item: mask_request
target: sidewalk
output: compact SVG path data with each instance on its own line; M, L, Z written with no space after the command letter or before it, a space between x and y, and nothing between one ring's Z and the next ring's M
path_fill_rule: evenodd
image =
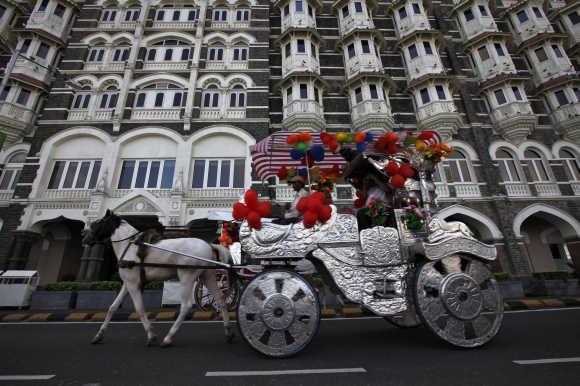
M96 322L103 321L107 312L102 310L96 311L81 311L77 310L65 311L0 310L0 323L5 322L74 322L91 321ZM529 310L572 307L580 307L580 297L563 297L561 298L532 298L505 300L504 305L505 310ZM321 318L372 316L372 314L358 306L346 306L335 308L326 308L321 310ZM175 307L147 312L148 318L154 321L173 321L177 317L178 311ZM221 315L215 312L193 311L187 315L186 320L208 321L221 319ZM116 321L139 321L138 315L134 312L119 310L112 319ZM236 312L229 312L230 319L235 320Z

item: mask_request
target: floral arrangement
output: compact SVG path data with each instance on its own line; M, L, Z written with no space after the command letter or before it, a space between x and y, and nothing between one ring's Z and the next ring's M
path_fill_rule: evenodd
M333 153L337 151L342 145L347 144L355 144L358 151L363 152L366 148L368 144L374 141L374 137L373 134L365 132L351 133L342 132L334 133L323 132L320 136L321 140Z
M387 205L383 201L379 199L373 198L364 210L364 212L371 220L373 226L383 226L386 224L389 214Z
M218 240L222 246L228 247L231 243L239 241L238 224L234 222L224 222L222 225L220 238L219 236Z
M410 230L419 230L423 229L426 221L430 214L429 210L423 208L419 208L414 205L410 205L410 206L403 208L403 216L406 227Z
M244 203L240 202L235 203L233 207L233 216L235 220L240 221L246 220L252 229L261 229L261 221L262 217L268 217L271 213L271 201L259 201L257 191L250 189L246 191L244 198Z
M313 192L309 196L301 198L296 205L296 209L303 214L303 223L306 228L311 228L319 222L322 223L326 223L332 215L332 209L329 205L325 204L326 195L321 192Z

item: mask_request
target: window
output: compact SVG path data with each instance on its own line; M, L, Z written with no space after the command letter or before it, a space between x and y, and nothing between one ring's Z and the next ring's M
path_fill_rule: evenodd
M348 53L348 57L349 59L355 56L356 55L355 51L355 47L353 43L352 43L348 45L347 49Z
M162 93L156 93L155 95L155 99L154 106L157 107L161 107L163 106L164 94Z
M129 59L130 48L118 48L114 50L113 58L113 62L125 61Z
M317 58L317 52L316 47L313 42L312 44L311 42L311 56L315 58Z
M548 58L544 48L542 46L534 51L540 63L541 62L546 61Z
M309 5L307 5L308 13L312 18L313 16L313 10L311 6Z
M48 185L48 189L93 189L96 187L101 166L101 160L56 160L53 169Z
M369 87L371 99L379 99L377 86L373 84L370 84Z
M137 21L139 17L140 11L139 9L128 9L125 14L125 21Z
M210 84L205 91L203 97L203 107L210 108L208 107L212 107L214 108L219 107L220 91L219 93L218 87L214 84Z
M487 46L483 46L478 48L478 53L481 60L484 61L488 60L490 57L489 53L486 47Z
M236 13L236 21L248 21L249 19L249 10L237 10Z
M470 8L466 10L465 9L464 14L465 18L467 22L468 22L474 19L474 15L472 9Z
M10 157L6 162L5 168L0 174L0 190L14 190L19 179L20 173L25 162L26 158L26 152L17 152Z
M399 17L401 20L407 17L407 12L405 7L400 7L398 11Z
M172 106L175 107L180 107L182 102L182 94L180 93L175 93L173 96L173 101Z
M563 162L566 167L567 173L570 180L575 181L580 181L580 163L579 158L575 156L571 150L566 149L562 149L559 151L559 155Z
M559 106L563 106L568 104L570 103L564 91L565 90L559 90L555 92L556 99L557 99Z
M165 50L164 59L166 61L171 61L172 59L173 49L170 48Z
M300 99L308 99L308 95L307 86L306 84L301 84L299 85L300 95Z
M148 53L147 54L147 61L155 61L156 55L156 49L149 49Z
M72 108L75 109L87 109L89 105L91 97L91 96L90 92L85 92L81 93L78 93L75 97Z
M301 0L296 0L295 3L295 8L296 12L303 12L303 1Z
M362 3L360 2L356 2L354 3L355 7L355 12L358 13L362 13L363 11Z
M36 56L40 58L44 59L47 57L50 47L46 44L41 42L36 53Z
M223 47L211 47L208 54L208 60L213 61L223 61L223 57L224 49Z
M362 102L363 98L362 93L362 89L359 87L355 89L355 101L358 105L358 103Z
M300 53L305 53L305 41L302 39L298 39L297 42L297 52Z
M569 19L573 25L579 24L580 22L580 16L577 11L574 11L570 13L569 12L568 17Z
M425 88L420 90L420 95L422 103L422 104L426 104L430 102L430 98L429 93L427 88Z
M173 181L175 166L175 160L169 159L163 160L123 160L118 186L119 189L143 188L154 189L171 189L173 185Z
M227 10L225 10L215 9L213 15L213 20L216 21L227 21Z
M174 10L172 16L172 21L179 21L180 17L180 10Z
M284 8L283 15L289 15L290 11L289 12L290 7L289 9L289 4L287 4Z
M439 85L435 86L435 87L437 94L439 100L445 100L447 99L445 91L443 86Z
M512 87L512 90L514 94L516 100L519 101L523 101L523 97L519 88L520 87Z
M193 21L197 18L197 14L196 10L189 10L187 20L189 21Z
M189 55L190 51L189 49L183 49L181 52L181 61L187 61L189 59Z
M165 15L165 11L163 10L159 10L157 11L156 20L159 21L163 21Z
M427 55L433 55L433 51L430 43L426 41L424 43L423 41L424 48Z
M88 61L91 62L102 62L104 57L105 52L105 48L94 48L90 51Z
M242 108L246 106L246 93L242 85L237 85L235 86L234 86L230 94L230 107L237 108Z
M290 87L286 89L286 103L290 103L292 100L292 87Z
M63 5L59 4L57 4L54 10L54 15L62 18L66 10L66 9Z
M102 94L101 99L99 106L99 108L104 109L112 109L116 107L118 96L118 91L116 88L112 87L113 88L108 89Z
M141 93L137 95L137 99L136 102L135 107L144 107L145 99L146 99L146 95L145 93Z
M49 0L42 0L38 8L38 11L41 12L45 11L48 6L49 2Z
M2 19L6 11L6 8L4 6L0 5L0 20Z
M506 150L500 148L496 152L496 159L498 162L500 170L500 174L504 182L522 182L521 176L517 162L514 158L511 153Z
M450 154L446 162L449 167L450 172L451 176L451 182L470 183L475 182L473 179L469 164L470 162L468 158L459 150L456 150Z
M479 5L478 8L481 15L482 16L488 16L488 14L489 14L485 5Z
M418 56L418 52L416 47L414 43L413 45L409 46L408 50L409 52L410 58L413 59L417 57Z
M345 18L349 16L349 9L348 5L344 5L346 6L342 7L341 11L343 19L344 18Z
M245 180L245 159L195 159L193 167L192 188L243 188Z
M494 91L495 97L497 101L498 105L502 105L506 103L507 103L507 101L504 93L502 89L497 89L499 90Z
M369 41L367 40L361 40L362 50L363 54L369 54L370 52L370 48Z
M535 7L532 7L532 9L534 13L537 18L543 18L543 14L541 10L537 7L533 6Z
M557 45L552 45L552 48L556 56L557 57L562 58L563 56L563 54L559 46Z
M419 4L417 3L412 3L412 9L413 7L414 14L421 14L421 10Z
M498 56L505 56L505 53L501 44L499 43L494 43L494 46Z
M288 44L287 45L286 44L284 48L285 56L286 58L290 56L291 54L291 46L292 45Z
M28 52L30 45L32 41L31 39L24 39L20 47L19 51L21 54L25 54Z
M101 20L107 22L111 22L115 21L117 13L117 11L115 10L104 10L102 16L101 15Z
M525 10L520 10L516 15L518 19L521 24L525 23L528 19L528 16Z
M316 103L320 104L320 92L318 88L316 87L314 87L314 99L316 102Z
M9 93L11 89L11 86L6 86L2 91L0 94L0 101L2 101L6 100Z
M574 93L576 97L576 101L579 102L580 102L580 88L575 88L577 87L573 88Z
M26 106L30 97L31 93L29 90L25 89L21 89L16 100L16 103L21 105Z
M543 182L550 181L549 174L543 159L539 152L531 149L527 149L524 153L527 160L529 170L533 180Z

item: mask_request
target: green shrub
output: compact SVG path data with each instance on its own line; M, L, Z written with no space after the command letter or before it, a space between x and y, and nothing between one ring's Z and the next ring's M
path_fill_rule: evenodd
M572 278L572 276L569 272L563 271L550 271L546 272L537 272L533 273L533 277L537 279L544 280L566 280L570 278Z
M76 275L72 274L66 274L62 276L61 281L66 282L71 282L75 281L76 277Z
M163 289L163 284L164 282L160 280L155 280L157 281L152 281L145 284L144 289L147 290L158 290Z
M68 281L63 281L65 282L60 282L52 283L44 285L44 290L49 291L74 291L78 289L79 287L79 283Z
M95 282L91 282L89 285L89 289L92 290L118 290L122 287L122 282L116 281L97 281Z
M495 279L498 281L507 281L512 279L511 274L507 272L496 272L498 273L494 273Z

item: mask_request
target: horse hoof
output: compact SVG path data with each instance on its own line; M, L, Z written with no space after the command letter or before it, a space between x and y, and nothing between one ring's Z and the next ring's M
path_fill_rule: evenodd
M97 344L102 343L103 339L103 335L102 334L98 334L91 340L91 344Z
M157 336L153 336L149 338L148 338L146 346L149 347L150 347L156 344L157 340Z
M173 345L171 341L168 342L164 340L161 344L160 347L165 348L171 347Z

